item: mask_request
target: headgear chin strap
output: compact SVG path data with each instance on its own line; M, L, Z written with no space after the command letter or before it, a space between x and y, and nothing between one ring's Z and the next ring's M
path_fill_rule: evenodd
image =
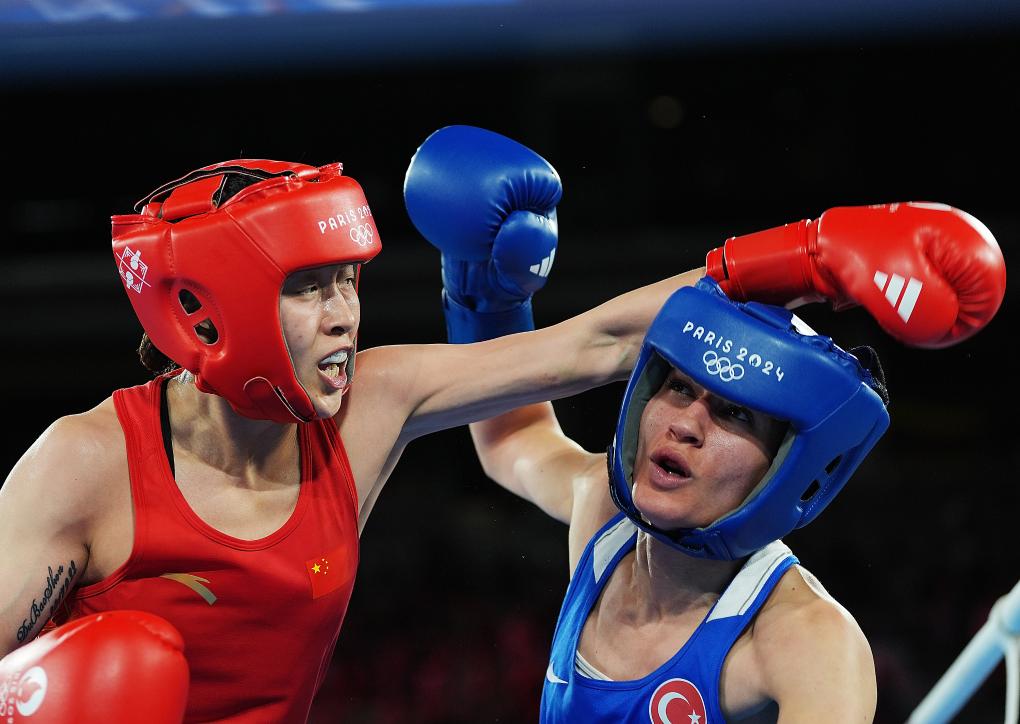
M649 329L625 394L614 440L609 449L610 490L614 501L640 528L669 545L695 557L731 560L742 558L814 519L836 495L887 428L890 420L883 399L875 389L885 390L857 360L825 337L817 335L785 308L754 303L740 304L728 300L715 282L706 276L693 287L681 288L667 300ZM648 523L634 505L631 489L642 412L649 399L657 393L674 366L711 393L789 423L789 430L769 470L740 506L703 528L663 531Z
M198 389L223 396L240 415L284 423L314 419L314 406L298 380L284 340L279 309L283 280L294 271L331 264L368 262L380 251L380 238L363 192L357 181L343 175L339 162L318 168L301 164L257 159L240 159L207 166L161 187L135 205L137 214L112 216L114 256L131 303L149 338L162 352L195 375ZM204 321L213 324L216 339L200 336ZM348 359L348 380L353 373L354 353Z

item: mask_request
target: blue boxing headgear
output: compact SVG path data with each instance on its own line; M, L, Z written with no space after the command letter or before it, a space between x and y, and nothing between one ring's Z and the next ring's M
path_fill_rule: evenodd
M680 289L667 300L649 329L625 394L614 440L609 449L610 488L614 502L635 524L658 539L692 556L728 560L740 559L814 519L836 495L890 424L884 400L875 390L884 388L857 359L834 344L830 338L816 335L787 309L752 302L743 304L730 301L711 278L706 277L693 286ZM664 531L648 523L634 505L631 490L641 415L649 399L658 392L674 366L711 393L789 423L787 434L764 477L738 507L703 528Z

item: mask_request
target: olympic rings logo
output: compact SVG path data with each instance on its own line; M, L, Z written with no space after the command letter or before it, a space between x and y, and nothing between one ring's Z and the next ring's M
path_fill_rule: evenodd
M350 229L349 234L352 241L363 248L372 243L374 236L374 231L369 224L364 224Z
M743 377L745 372L743 366L738 363L733 363L726 357L721 357L713 350L707 350L703 356L703 361L706 367L707 372L712 375L718 375L721 381L728 382L739 380Z

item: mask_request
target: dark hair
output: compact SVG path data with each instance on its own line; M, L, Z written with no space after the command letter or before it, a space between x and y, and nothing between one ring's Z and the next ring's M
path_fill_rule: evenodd
M151 372L155 377L173 371L181 366L168 357L157 348L152 342L146 333L143 333L137 352L142 365Z
M850 353L856 357L861 365L871 374L872 379L869 385L880 397L887 407L890 403L890 399L885 374L876 350L869 346L859 346L851 349Z

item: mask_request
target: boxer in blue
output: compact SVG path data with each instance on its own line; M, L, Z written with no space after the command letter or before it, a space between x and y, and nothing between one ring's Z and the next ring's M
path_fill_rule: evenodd
M815 333L784 307L742 301L752 297L783 304L829 299L839 308L861 303L897 339L917 346L944 347L974 333L995 313L1004 289L1004 267L995 241L980 222L955 209L932 203L834 209L821 218L734 239L708 254L708 276L668 298L644 339L608 454L591 454L563 435L549 403L531 405L470 426L480 459L489 477L569 525L570 583L559 615L541 705L541 721L551 724L638 722L704 724L727 721L864 722L873 720L877 696L873 658L867 640L852 617L797 560L780 538L813 520L837 494L889 425L884 377L874 352L864 347L849 353ZM470 189L434 172L432 158L441 156L449 167L470 166L470 157L452 161L447 147L458 138L487 132L455 127L439 131L422 146L408 171L404 194L412 221L443 253L444 307L450 341L471 342L529 329L531 295L543 282L555 254L550 246L542 262L521 270L514 248L477 245L445 216ZM518 285L528 270L543 280ZM941 243L954 254L931 253ZM962 283L971 271L980 284Z
M561 434L550 406L535 405L471 427L488 475L569 522L571 578L556 628L541 706L542 722L651 722L679 724L744 721L851 722L871 721L876 701L875 674L867 640L853 619L802 566L780 537L812 520L834 497L889 424L883 377L871 352L857 351L874 372L824 337L814 335L785 308L732 302L708 278L671 296L648 332L626 393L614 441L607 456L586 453Z

